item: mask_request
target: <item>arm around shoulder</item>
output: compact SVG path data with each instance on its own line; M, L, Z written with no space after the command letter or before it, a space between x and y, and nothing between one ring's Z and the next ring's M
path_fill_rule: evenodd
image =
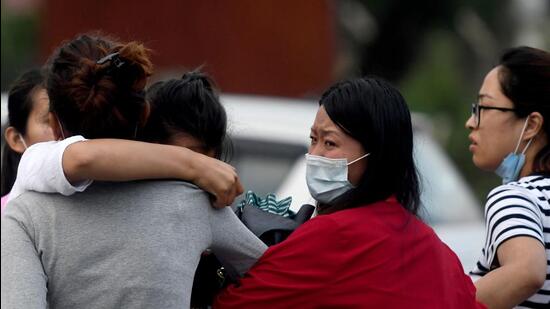
M183 147L118 139L97 139L79 143L75 143L68 146L63 155L63 169L68 181L74 183L90 179L108 181L125 181L145 179L179 179L192 182L215 196L215 205L220 207L230 205L236 196L242 193L242 188L235 170L232 166L208 156L195 152Z

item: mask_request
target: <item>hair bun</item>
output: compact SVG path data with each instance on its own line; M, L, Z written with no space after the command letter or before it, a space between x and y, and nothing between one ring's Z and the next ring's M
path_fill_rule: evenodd
M80 69L75 72L73 82L67 85L68 89L67 89L78 103L79 110L83 112L95 113L95 111L104 110L108 105L111 99L111 95L110 94L115 86L113 83L112 78L105 74L105 68L88 58L82 58L80 62Z
M115 48L114 52L118 52L118 56L122 64L122 65L116 68L117 74L121 79L127 81L135 91L140 91L144 90L147 80L147 78L151 76L153 72L153 65L149 58L150 54L150 50L140 43L135 41L133 41ZM109 64L113 66L113 63Z

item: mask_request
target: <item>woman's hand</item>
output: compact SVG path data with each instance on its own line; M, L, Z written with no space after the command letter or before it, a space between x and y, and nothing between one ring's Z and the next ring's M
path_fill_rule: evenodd
M212 201L214 208L221 208L232 204L236 197L243 193L243 187L241 183L234 167L226 163L208 156L196 153L196 160L193 160L193 178L190 180L205 191L210 193L213 196Z

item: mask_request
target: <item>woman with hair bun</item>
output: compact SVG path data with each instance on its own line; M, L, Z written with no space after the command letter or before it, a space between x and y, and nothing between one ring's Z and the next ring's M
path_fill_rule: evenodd
M11 200L2 223L2 307L44 308L49 307L75 307L180 308L189 306L193 276L201 254L208 247L242 273L252 265L265 249L265 245L243 226L228 206L218 211L211 208L207 195L193 185L175 181L142 181L121 183L96 182L77 195L68 196L30 192L25 192ZM83 35L61 46L51 58L47 75L47 86L50 97L51 121L55 137L64 139L58 143L70 143L71 139L82 140L76 133L93 138L117 138L132 139L141 134L150 111L145 95L144 88L152 67L145 48L137 43L122 44L103 37ZM139 149L140 142L107 140ZM113 162L134 158L125 156L121 158L114 157ZM221 108L218 112L224 118L226 113ZM157 145L161 147L183 148L175 146ZM60 161L65 161L65 155L59 155ZM74 145L95 142L91 140Z

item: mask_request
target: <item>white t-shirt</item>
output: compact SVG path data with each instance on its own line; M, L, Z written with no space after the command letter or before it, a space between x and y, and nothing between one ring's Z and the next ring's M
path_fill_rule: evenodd
M86 140L83 136L77 135L65 139L61 141L54 141L37 143L29 147L23 154L18 167L17 177L8 198L8 202L27 191L34 191L48 193L59 193L63 195L71 195L75 193L84 191L92 182L92 180L87 180L74 185L67 180L63 170L62 161L63 154L66 148L73 143Z

